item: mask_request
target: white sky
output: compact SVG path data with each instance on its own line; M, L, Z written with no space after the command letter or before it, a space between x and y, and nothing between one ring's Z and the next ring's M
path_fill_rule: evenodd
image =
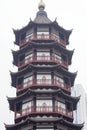
M15 71L16 67L12 65L12 61L13 61L12 57L11 50L12 49L16 50L18 48L12 43L16 40L13 33L12 28L17 29L19 29L27 25L30 20L30 16L32 20L34 19L38 10L38 6L39 0L0 0L0 75L1 73L0 80L1 85L0 94L0 128L1 130L5 130L4 125L3 123L10 124L14 123L14 113L9 110L9 106L7 101L6 96L10 97L15 96L15 90L11 85L10 72L8 71ZM70 42L69 48L70 50L75 49L74 56L73 54L72 64L70 68L71 71L74 72L78 71L77 78L76 76L75 84L82 84L87 93L87 68L86 70L87 64L87 57L86 59L87 53L87 27L87 0L44 0L46 7L45 9L47 13L49 18L53 21L54 21L56 17L58 22L60 26L64 27L66 29L73 29L73 31L71 35L69 40Z

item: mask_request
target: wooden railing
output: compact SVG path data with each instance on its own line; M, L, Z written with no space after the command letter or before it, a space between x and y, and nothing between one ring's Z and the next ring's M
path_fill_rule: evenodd
M31 80L25 83L18 85L17 86L17 92L21 91L28 88L32 86L42 86L40 85L45 86L47 87L48 86L57 86L57 87L67 91L70 92L71 92L71 87L68 85L64 83L63 83L56 79L53 80L49 79L37 79L35 80Z
M57 113L65 116L71 118L73 118L73 112L71 111L69 111L61 107L56 106L55 105L53 109L53 106L38 106L34 107L36 106L30 106L32 107L28 107L24 109L17 112L15 112L15 119L25 116L29 115L30 114L35 114L40 113L38 114L42 113L46 113L44 114L49 113Z
M36 36L33 34L29 36L23 40L22 39L19 43L20 46L22 46L28 43L29 41L34 40L52 40L57 41L57 42L65 47L66 45L66 41L63 40L58 37L57 35L53 34L37 34L37 36Z
M33 56L30 56L28 59L21 61L18 62L18 67L22 67L32 62L55 62L62 65L63 66L67 68L68 67L68 63L65 61L61 59L60 59L56 56L35 56L37 57Z

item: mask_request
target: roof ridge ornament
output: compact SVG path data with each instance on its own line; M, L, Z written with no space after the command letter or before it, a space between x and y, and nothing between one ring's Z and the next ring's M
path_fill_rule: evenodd
M45 4L44 4L43 0L40 0L40 4L39 2L38 7L40 10L41 8L44 9L45 8Z

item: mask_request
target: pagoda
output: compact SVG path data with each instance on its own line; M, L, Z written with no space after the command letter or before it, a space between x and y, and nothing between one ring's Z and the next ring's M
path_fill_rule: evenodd
M13 50L12 49L13 60L13 64L18 67L18 68L17 72L10 72L12 84L11 84L16 90L16 97L7 97L7 98L9 105L9 109L14 112L14 124L5 124L5 126L6 130L81 130L83 126L83 124L74 124L73 122L74 118L73 115L73 111L76 110L76 107L80 97L75 97L71 96L71 88L73 87L76 76L76 72L73 73L69 71L69 65L71 65L71 62L74 51L73 50L69 50L66 48L69 43L69 37L72 31L73 30L67 30L60 26L59 25L55 19L53 22L48 18L47 13L43 10L45 9L45 5L43 1L41 0L38 6L38 11L34 20L30 20L30 22L24 27L18 30L12 30L14 31L15 39L15 45L19 46L19 49L15 51Z

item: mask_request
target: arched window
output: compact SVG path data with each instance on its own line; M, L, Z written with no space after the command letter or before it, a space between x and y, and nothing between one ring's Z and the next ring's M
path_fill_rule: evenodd
M42 111L45 111L46 113L47 108L47 104L44 102L42 105Z
M42 60L45 60L45 56L46 57L44 53L42 55Z
M42 83L46 83L46 76L43 76L42 79Z

